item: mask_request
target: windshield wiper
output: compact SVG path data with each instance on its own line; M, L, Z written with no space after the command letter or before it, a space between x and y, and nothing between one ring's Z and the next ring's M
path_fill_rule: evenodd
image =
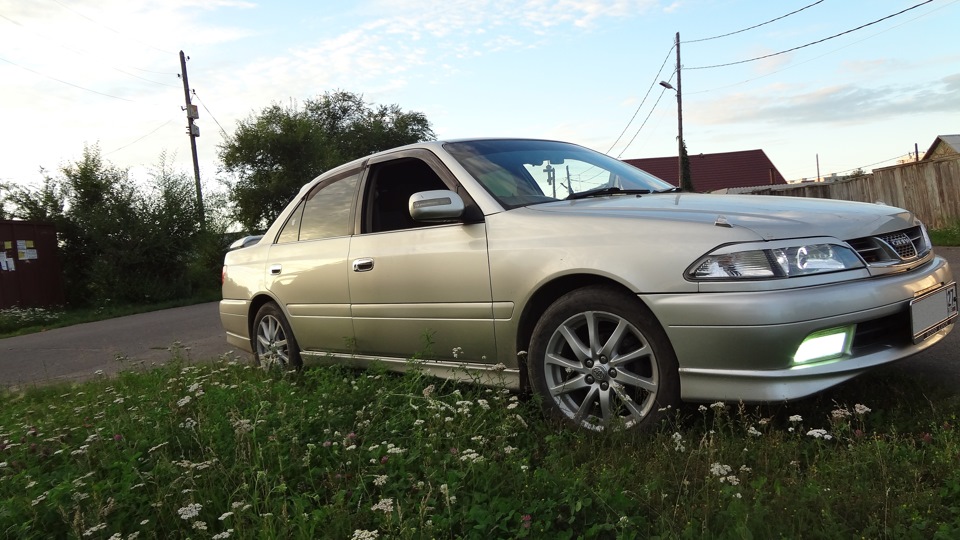
M673 187L667 189L656 191L656 193L669 193L682 192L682 188L678 187Z
M629 195L636 194L634 195L650 194L652 190L646 189L624 189L617 187L604 187L571 194L564 199L567 200L572 200L609 195Z

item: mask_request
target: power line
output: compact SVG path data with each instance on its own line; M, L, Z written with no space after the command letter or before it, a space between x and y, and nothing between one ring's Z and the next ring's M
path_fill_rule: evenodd
M220 129L225 138L229 138L228 134L219 122L212 113L206 106L202 99L201 100L195 89L191 89L193 94L201 104L206 112L207 112L217 125Z
M895 13L876 20L831 36L799 46L789 49L749 59L721 64L705 66L689 67L684 69L691 70L708 69L736 65L751 62L776 56L801 49L830 40L843 35L848 34L902 14L906 12L932 2L934 0L927 0Z
M669 50L662 65L639 105L623 130L611 146L605 153L609 154L616 145L621 139L634 120L644 104L652 89L657 83L660 76L676 45L673 45ZM635 139L636 134L634 136Z
M164 127L173 121L172 118L144 135L125 145L105 153L105 155L108 155L124 149L130 146L151 135L157 131Z
M741 85L785 71L819 59L847 48L885 33L901 27L949 6L956 3L960 0L953 0L948 3L896 25L890 27L871 35L847 44L822 54L803 61L792 63L779 69L755 77L731 84L693 92L685 92L685 95L691 95L707 93L732 87Z
M630 147L639 133L645 125L649 119L659 103L667 89L665 86L661 91L656 101L648 113L648 114L641 125L627 144L621 151L617 156L618 159L622 156L625 151Z
M42 33L32 29L20 22L4 15L0 13L0 18L7 20L7 21L20 27L24 30L42 39L45 44L52 42L62 48L79 56L94 57L99 64L102 60L102 55L98 55L81 49L76 49L66 45L61 42ZM126 71L115 66L110 66L115 70L128 76L158 85L167 86L176 88L176 86L146 78ZM141 70L139 71L150 72L147 70ZM163 73L169 75L173 73ZM130 68L134 70L139 68Z
M786 14L759 24L736 31L711 37L681 42L684 44L701 42L725 37L733 35L757 28L795 14L814 6L823 2L825 0L818 0L818 1Z
M837 171L833 171L834 174L839 174L854 171L858 169L864 170L869 167L870 167L898 159L899 159L905 154L900 154L900 155L890 158L873 163L850 168ZM809 176L802 176L803 179Z
M118 100L129 102L134 102L132 100L101 92L72 83L53 77L16 63L1 57L0 60L40 76L72 87Z
M81 17L82 17L95 24L113 32L125 38L140 44L141 45L166 54L176 54L176 53L155 47L130 36L126 35L115 29L97 21L90 17L64 4L58 0L54 0L55 3Z

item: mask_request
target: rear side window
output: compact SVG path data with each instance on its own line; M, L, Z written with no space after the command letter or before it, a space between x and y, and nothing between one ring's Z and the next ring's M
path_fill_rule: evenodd
M352 213L356 198L359 173L355 173L332 182L321 184L312 190L298 206L288 219L278 237L277 243L312 240L345 236L352 233Z
M301 220L303 212L304 203L302 200L288 218L281 231L277 239L277 243L285 243L296 242L298 239Z
M356 198L356 192L359 175L355 174L325 186L308 194L305 204L299 238L302 241L349 235L352 231L352 223L350 219Z

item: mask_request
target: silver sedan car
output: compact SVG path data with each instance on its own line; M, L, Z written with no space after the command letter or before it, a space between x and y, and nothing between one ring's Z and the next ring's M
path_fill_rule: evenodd
M924 227L909 211L878 204L792 198L686 193L626 163L576 145L544 140L484 139L421 143L375 154L330 170L305 185L258 242L226 253L220 319L232 344L253 352L259 363L299 367L304 360L364 367L377 361L399 371L413 365L435 375L528 390L538 394L548 414L587 429L641 426L655 422L661 409L681 401L781 401L808 396L878 366L910 356L936 344L950 332L957 315L957 288L947 261L935 255Z

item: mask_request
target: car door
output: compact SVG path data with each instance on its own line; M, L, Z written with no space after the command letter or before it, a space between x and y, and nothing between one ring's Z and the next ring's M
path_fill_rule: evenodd
M353 226L360 173L357 169L325 180L310 190L287 220L270 249L267 271L267 287L282 304L289 317L291 327L302 350L349 352L353 338L348 283L347 259Z
M424 150L409 150L369 162L364 183L364 203L359 233L351 242L349 254L349 286L357 352L364 355L402 358L419 357L474 362L495 361L496 353L486 235L481 213L466 196L468 222L433 224L414 222L408 211L409 196L417 192L439 189L457 190L459 186L453 176L432 153Z

